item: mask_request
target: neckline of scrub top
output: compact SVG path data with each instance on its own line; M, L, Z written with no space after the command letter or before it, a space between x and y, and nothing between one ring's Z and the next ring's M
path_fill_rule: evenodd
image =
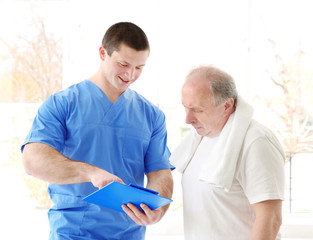
M120 107L124 105L126 100L130 98L132 94L132 90L131 90L128 88L124 91L116 101L114 104L110 101L106 94L95 84L89 80L87 79L85 82L90 86L97 91L99 97L104 98L105 101L103 102L108 108L104 116L105 121L108 123L112 122L116 114L124 108Z
M92 86L92 88L96 89L97 93L98 91L99 96L103 97L107 98L105 99L111 104L109 105L114 105L121 101L130 97L131 93L130 89L128 88L123 92L115 102L116 103L112 103L110 99L108 97L97 85L88 79L86 79L85 82L91 86Z

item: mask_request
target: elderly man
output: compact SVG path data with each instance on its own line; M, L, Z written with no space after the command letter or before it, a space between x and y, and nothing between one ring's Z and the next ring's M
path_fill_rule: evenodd
M190 240L257 240L271 240L280 239L279 229L282 221L282 216L281 212L284 193L284 153L280 144L271 131L256 121L252 119L253 110L251 106L238 96L235 83L231 76L223 71L212 66L201 66L192 70L187 76L182 89L182 102L186 112L186 123L192 125L194 129L175 150L171 157L171 163L182 173L182 181L184 212L184 221L185 239Z

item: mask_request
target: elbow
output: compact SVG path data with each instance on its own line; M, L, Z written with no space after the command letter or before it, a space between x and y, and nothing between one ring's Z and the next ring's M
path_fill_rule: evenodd
M28 175L33 175L33 169L32 164L29 157L28 158L27 154L23 153L22 157L22 161L25 173Z
M32 160L33 158L31 152L28 145L27 144L24 148L22 156L22 161L25 173L28 175L34 176L35 169L34 164Z

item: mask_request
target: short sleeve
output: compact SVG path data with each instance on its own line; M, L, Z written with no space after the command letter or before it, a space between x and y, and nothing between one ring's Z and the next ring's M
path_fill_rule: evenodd
M35 118L32 125L31 129L26 138L21 148L22 152L23 151L25 144L32 142L44 143L52 147L61 152L63 147L66 136L66 101L62 101L58 96L52 95L41 105Z
M167 146L167 134L165 118L165 117L162 111L158 116L155 121L154 127L154 131L152 133L148 148L145 157L145 171L146 173L150 172L169 168L174 169L174 168L169 162L170 152Z
M269 140L266 136L261 136L251 143L243 155L243 162L238 179L241 184L243 189L251 204L267 200L278 199L284 200L284 162L285 160L278 146Z

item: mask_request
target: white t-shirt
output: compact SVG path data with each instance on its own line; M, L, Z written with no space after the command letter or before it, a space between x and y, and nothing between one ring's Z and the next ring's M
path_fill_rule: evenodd
M252 121L247 132L238 161L234 180L231 189L227 192L220 188L211 185L205 182L198 180L204 162L210 160L202 156L208 155L219 137L204 137L198 147L196 153L184 172L182 178L184 213L184 218L185 240L248 240L250 235L255 216L251 204L272 199L283 199L284 195L284 160L281 154L282 148L272 132L257 122Z

